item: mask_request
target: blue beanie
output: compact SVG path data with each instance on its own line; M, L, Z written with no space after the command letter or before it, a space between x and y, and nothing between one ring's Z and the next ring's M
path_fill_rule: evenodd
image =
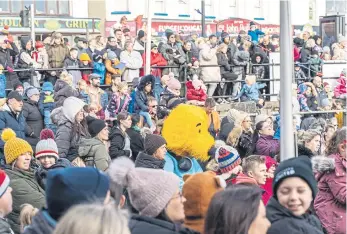
M53 84L50 82L44 82L42 86L42 91L45 91L43 92L48 91L53 92Z
M46 185L46 196L47 210L51 217L57 221L63 216L66 211L74 205L89 202L94 202L99 200L103 202L109 190L109 180L107 176L97 169L90 167L81 168L75 167L62 169L50 170L48 173Z

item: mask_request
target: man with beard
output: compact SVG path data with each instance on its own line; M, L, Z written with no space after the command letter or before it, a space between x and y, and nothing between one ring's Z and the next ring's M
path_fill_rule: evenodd
M115 32L116 42L117 40L118 48L120 48L122 50L124 47L123 37L123 33L121 29L117 29L113 32Z
M100 88L100 75L93 73L89 75L89 79L90 83L88 91L88 95L90 99L90 105L94 105L98 108L96 114L99 119L103 119L105 118L105 114L104 112L107 106L108 102L108 96L107 92L106 92Z
M123 51L117 47L117 41L115 37L108 37L107 45L106 46L105 50L106 52L108 48L109 49L114 52L115 52L118 58L120 58L120 53Z
M211 48L215 48L217 45L217 43L218 39L216 35L210 35L209 37L209 41Z

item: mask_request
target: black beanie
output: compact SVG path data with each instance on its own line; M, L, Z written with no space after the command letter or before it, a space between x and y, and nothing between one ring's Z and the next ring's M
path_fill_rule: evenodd
M139 30L137 35L138 37L138 39L140 39L144 37L145 36L145 32L143 30Z
M167 31L166 34L167 39L169 40L170 37L174 34L173 31Z
M153 134L147 134L144 141L144 149L145 153L149 155L153 155L157 150L158 149L165 144L166 144L166 141L162 136Z
M277 200L277 190L282 181L287 178L294 177L298 177L302 179L308 184L312 191L313 199L315 198L317 191L317 182L315 178L313 173L311 160L306 156L299 156L299 157L286 160L280 163L276 170L274 174L273 185L273 195Z
M88 130L91 136L94 137L103 130L106 126L106 125L105 121L88 116L86 119L87 121L88 126Z

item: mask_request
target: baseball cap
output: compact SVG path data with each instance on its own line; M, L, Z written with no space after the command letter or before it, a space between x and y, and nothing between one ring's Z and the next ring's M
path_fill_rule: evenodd
M18 101L23 101L23 99L22 95L20 95L18 91L11 91L8 95L7 99L10 100L8 99L13 99L13 98L17 100Z
M101 77L99 74L93 73L89 75L89 80L98 79L102 78Z

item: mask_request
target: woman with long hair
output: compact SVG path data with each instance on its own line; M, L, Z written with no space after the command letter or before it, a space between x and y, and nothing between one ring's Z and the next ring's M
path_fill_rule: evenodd
M117 119L117 123L112 129L110 133L109 138L110 143L109 152L111 159L114 159L121 156L126 156L130 158L132 157L131 145L129 136L126 132L126 130L130 128L132 123L131 116L126 112L122 112L118 114Z
M244 185L235 185L215 194L210 203L205 221L205 229L204 234L240 234L238 233L247 234L266 234L270 226L270 222L266 217L265 207L262 201L262 193L260 188L256 186Z
M320 149L321 141L321 135L319 131L311 129L310 129L306 131L298 131L297 135L298 137L298 155L300 156L304 155L310 157L317 155Z
M273 157L279 153L280 149L280 144L278 140L273 137L274 136L274 132L273 127L269 125L266 121L261 121L257 124L253 134L252 145L252 153L259 155L263 155Z

